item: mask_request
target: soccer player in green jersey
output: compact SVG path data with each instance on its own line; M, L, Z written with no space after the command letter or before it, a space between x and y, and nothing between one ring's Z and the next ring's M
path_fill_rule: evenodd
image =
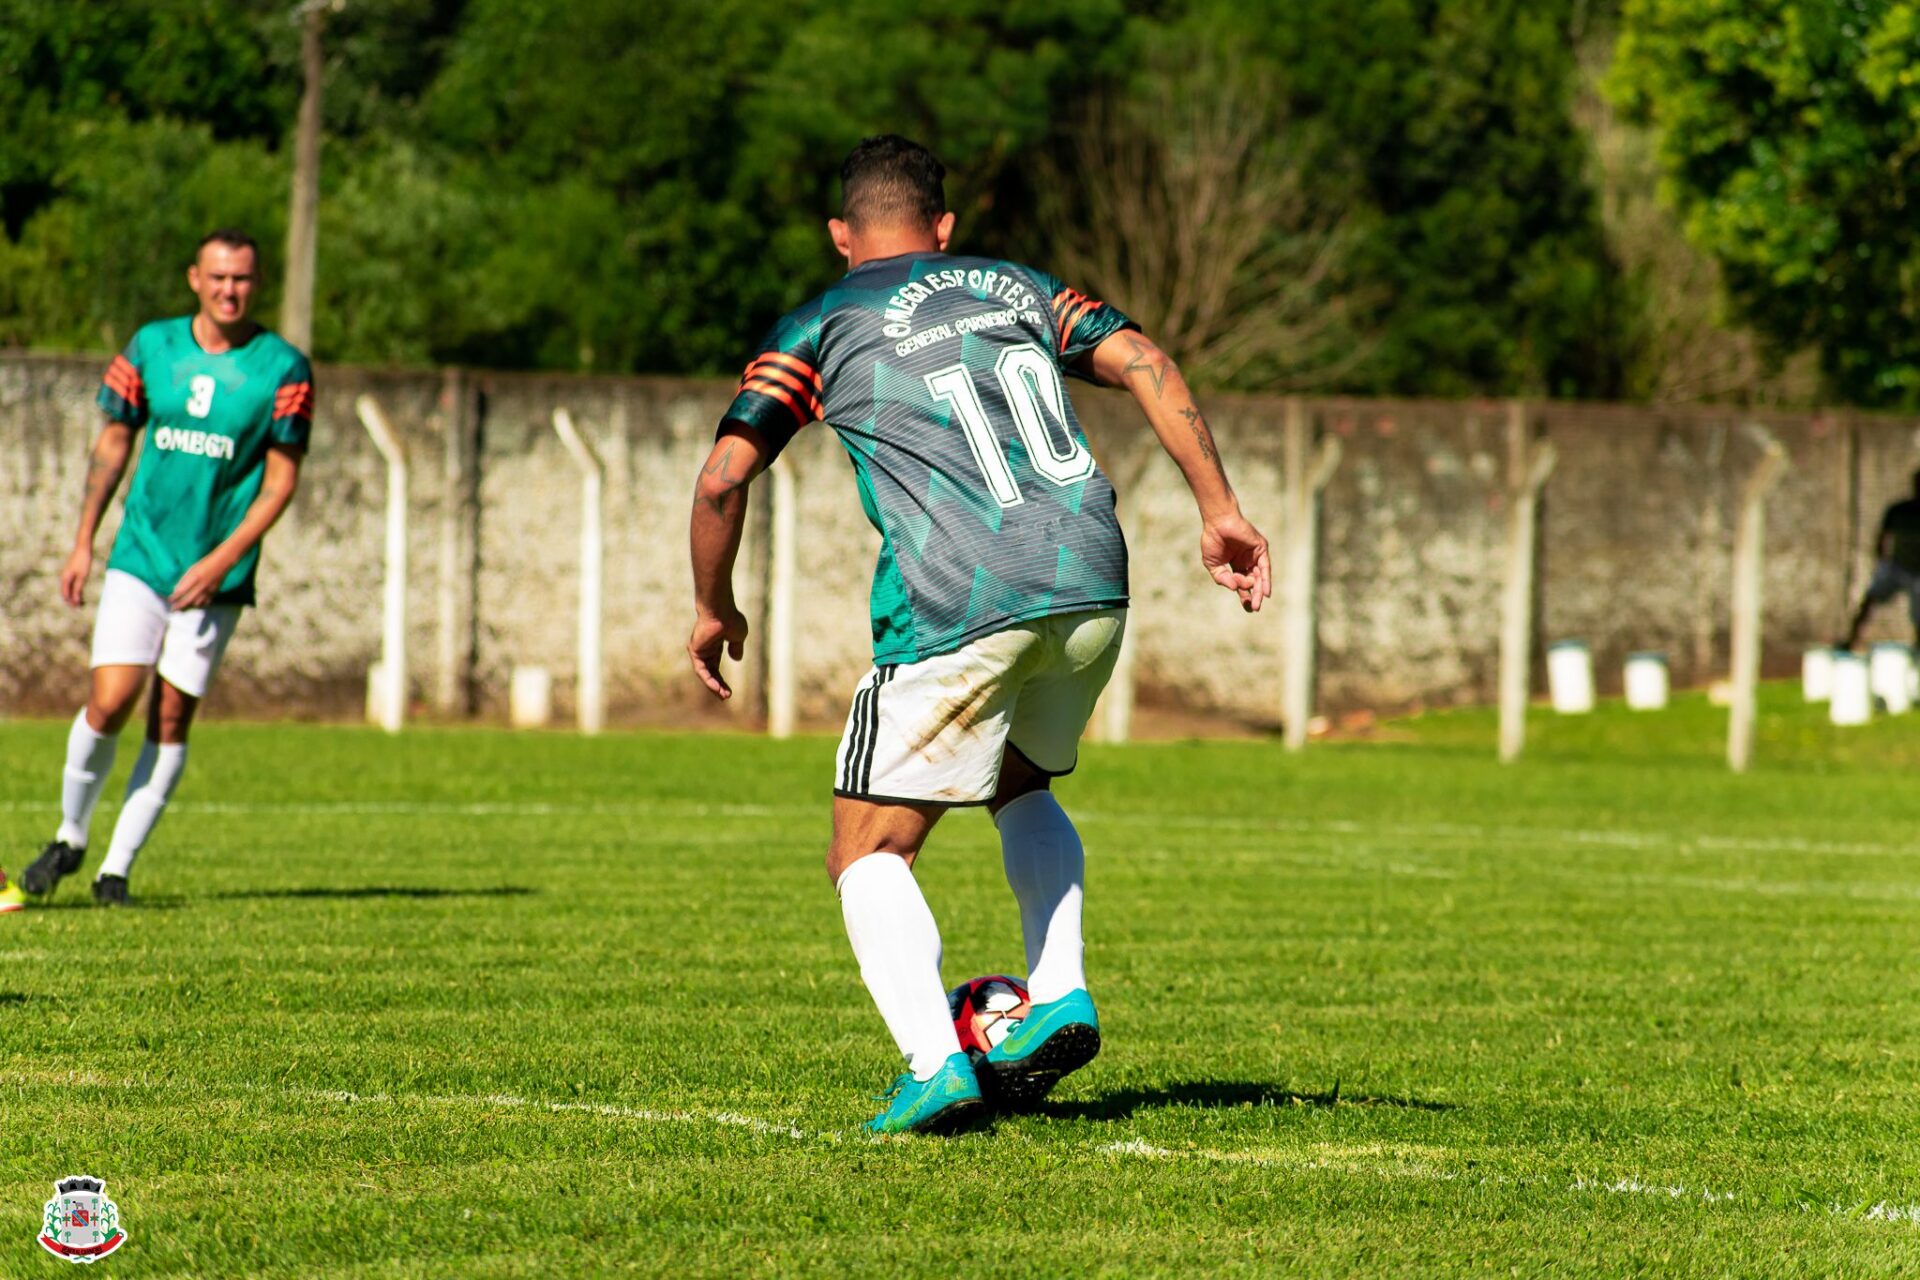
M697 615L688 646L696 674L716 696L729 697L721 655L740 659L747 630L730 585L751 481L808 422L829 423L850 457L861 505L884 539L870 597L874 666L855 692L838 759L828 869L863 978L908 1065L869 1127L878 1132L947 1130L981 1116L986 1101L1028 1105L1098 1052L1101 1034L1084 975L1081 923L1085 852L1049 781L1075 767L1078 741L1119 652L1128 596L1126 557L1111 487L1089 451L1063 384L1067 374L1130 391L1199 504L1201 563L1252 612L1271 592L1267 541L1242 515L1204 419L1176 366L1120 312L1020 263L947 253L955 217L944 208L943 167L924 147L892 135L862 141L842 166L843 210L828 231L851 270L837 285L778 321L747 370L698 481L690 526ZM1033 1010L976 1068L959 1047L940 973L941 937L910 869L931 829L949 807L986 805L998 826L1006 875L1020 908Z
M78 535L60 575L60 592L69 606L80 607L93 563L97 530L127 465L135 433L146 433L105 575L93 633L90 695L70 730L62 789L62 819L57 834L20 878L28 895L45 895L85 861L91 816L113 763L118 735L151 685L145 736L103 864L92 885L97 902L124 905L132 862L156 825L185 768L189 728L245 606L252 604L261 539L292 499L310 431L314 391L307 357L246 315L258 277L258 247L244 233L220 229L202 239L186 277L199 302L196 314L145 324L108 368L97 399L107 419L93 448Z

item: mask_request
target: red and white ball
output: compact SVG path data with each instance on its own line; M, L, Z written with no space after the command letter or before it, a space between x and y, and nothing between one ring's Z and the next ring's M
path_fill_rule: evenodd
M1020 980L1006 975L990 975L972 979L954 988L949 994L949 1004L959 1042L970 1058L982 1057L999 1043L1030 1013L1028 991Z

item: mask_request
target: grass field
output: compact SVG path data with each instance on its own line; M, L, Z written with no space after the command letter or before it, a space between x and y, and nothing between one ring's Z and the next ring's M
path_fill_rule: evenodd
M886 1275L1276 1274L1861 1275L1920 1271L1920 870L1914 846L1920 726L1911 720L1837 734L1785 689L1767 689L1756 771L1736 779L1720 763L1724 713L1687 698L1666 713L1537 720L1527 760L1500 768L1484 712L1399 721L1372 743L1321 745L1297 760L1264 742L1091 748L1061 793L1089 845L1089 960L1108 1048L1041 1112L952 1140L860 1136L897 1060L857 977L821 867L831 741L611 734L607 737L204 724L182 792L133 879L137 910L97 911L71 881L49 908L0 918L0 1276L63 1274L33 1241L53 1178L83 1171L105 1178L131 1239L101 1270L130 1276ZM921 876L945 931L948 980L1020 964L1017 920L987 819L962 811L936 834ZM64 725L0 723L0 815L10 871L48 837ZM94 833L102 845L122 783L116 775Z

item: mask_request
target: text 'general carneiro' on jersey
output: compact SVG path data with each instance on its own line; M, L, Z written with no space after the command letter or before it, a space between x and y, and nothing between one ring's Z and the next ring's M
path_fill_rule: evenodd
M918 252L863 263L826 292L778 321L750 363L725 418L755 428L775 456L800 429L816 419L831 425L851 460L864 512L883 538L870 600L875 663L902 663L953 650L977 636L1037 617L1127 603L1127 559L1112 488L1092 456L1064 386L1074 361L1117 331L1137 327L1120 312L1028 267L996 259Z
M278 336L262 328L246 342L221 353L206 353L192 333L192 317L178 317L143 325L108 369L96 399L109 419L146 433L108 565L138 578L163 596L170 594L184 572L235 532L258 494L269 446L307 448L315 398L307 356ZM261 544L255 543L223 580L213 603L251 605Z

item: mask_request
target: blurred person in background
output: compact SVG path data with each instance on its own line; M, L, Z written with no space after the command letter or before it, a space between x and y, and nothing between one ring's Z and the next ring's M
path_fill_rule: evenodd
M93 447L78 532L59 579L61 596L70 607L82 607L99 527L128 464L136 433L146 433L108 562L92 634L90 696L70 728L61 789L61 821L55 837L21 875L21 889L44 897L86 860L91 817L112 768L119 734L147 693L146 733L107 852L91 887L101 905L125 905L133 861L155 828L185 770L189 729L245 607L252 604L261 540L291 502L308 441L315 396L306 355L247 317L259 274L258 246L243 232L223 228L204 236L185 275L199 305L193 314L145 324L111 363L96 398L107 419Z
M1875 543L1876 564L1872 576L1848 630L1838 647L1852 649L1857 644L1867 619L1877 606L1904 592L1908 599L1909 618L1914 628L1916 641L1920 643L1920 470L1912 475L1913 496L1891 503L1883 513Z

